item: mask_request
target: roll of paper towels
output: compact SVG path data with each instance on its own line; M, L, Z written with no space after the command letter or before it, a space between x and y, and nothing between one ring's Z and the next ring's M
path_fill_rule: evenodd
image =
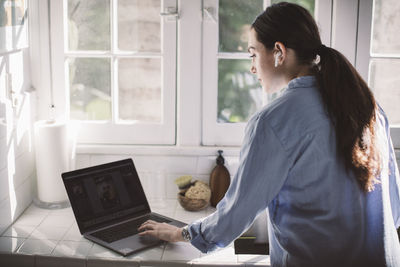
M48 121L37 121L34 127L36 163L37 179L38 199L43 202L48 203L57 203L64 202L68 199L63 182L61 177L61 173L70 170L71 163L71 153L72 147L71 140L68 135L68 130L66 122Z

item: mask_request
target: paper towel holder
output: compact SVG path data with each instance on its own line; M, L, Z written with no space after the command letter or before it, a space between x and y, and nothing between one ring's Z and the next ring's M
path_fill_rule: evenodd
M71 149L73 145L68 138L67 124L65 122L48 119L47 120L37 121L35 124L35 131L34 137L35 141L36 177L34 188L38 191L34 192L33 203L37 206L44 209L61 209L69 207L70 203L66 194L64 186L61 179L61 172L71 168L72 158ZM52 149L48 150L41 140L55 140L55 147L58 149ZM53 164L47 165L50 161L43 163L46 159L45 155L53 155L52 159L56 159ZM64 146L58 147L59 144L67 144ZM37 150L39 147L44 149Z

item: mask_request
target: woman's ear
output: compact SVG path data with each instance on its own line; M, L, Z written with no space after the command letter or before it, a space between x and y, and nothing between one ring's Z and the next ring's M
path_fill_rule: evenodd
M287 50L284 44L280 42L275 42L274 46L274 50L275 66L276 67L283 64L284 60L285 62Z

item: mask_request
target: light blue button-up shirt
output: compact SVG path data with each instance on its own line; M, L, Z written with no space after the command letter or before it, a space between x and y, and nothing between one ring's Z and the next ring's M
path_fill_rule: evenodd
M353 174L345 169L341 160L337 157L335 131L325 111L313 76L304 76L291 81L282 96L253 116L246 127L245 136L240 155L239 168L225 196L217 206L216 212L189 225L193 245L204 253L228 245L248 228L258 214L268 208L269 216L269 229L270 257L272 266L400 266L400 247L396 229L400 224L400 180L394 152L389 133L389 124L382 110L377 114L377 134L383 165L379 179L380 183L375 185L375 190L367 194L361 190Z

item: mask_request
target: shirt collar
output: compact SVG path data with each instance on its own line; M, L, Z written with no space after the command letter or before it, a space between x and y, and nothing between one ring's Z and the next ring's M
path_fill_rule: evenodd
M287 86L287 89L301 88L308 87L315 87L316 85L316 80L315 76L301 76L290 81Z

